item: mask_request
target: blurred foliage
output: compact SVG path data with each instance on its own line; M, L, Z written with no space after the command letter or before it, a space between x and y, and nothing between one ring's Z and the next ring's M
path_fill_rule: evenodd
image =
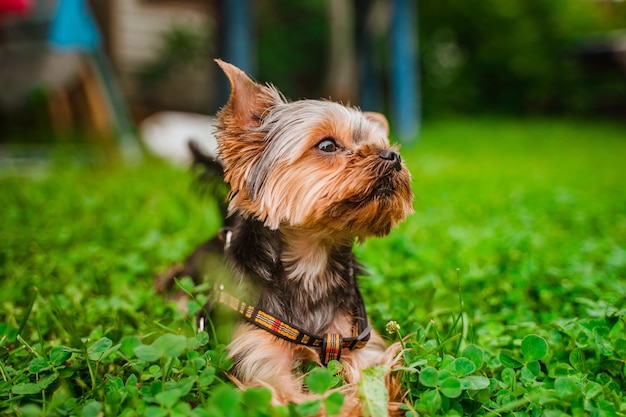
M542 119L454 118L426 122L420 146L403 148L403 157L413 176L416 213L384 239L370 239L355 250L369 272L359 280L373 327L405 345L401 367L394 370L406 394L400 409L407 416L471 415L484 416L623 416L626 405L626 194L623 190L624 127L613 123ZM0 415L13 416L283 416L315 416L323 407L327 415L336 415L343 401L340 364L332 364L326 369L302 366L304 382L320 399L273 408L269 390L256 388L238 391L225 372L229 365L220 331L198 332L194 317L207 300L208 283L196 286L186 277L177 285L189 295L186 313L154 291L153 276L183 258L222 225L215 199L194 196L192 174L151 159L132 166L95 163L79 165L73 162L77 149L59 149L58 161L37 177L0 175L0 398ZM357 389L368 416L379 416L386 398L379 387L384 369L376 366L365 371ZM214 326L230 326L231 322L215 320Z
M443 110L450 109L465 111L486 110L501 110L517 112L538 113L567 111L582 112L590 111L601 105L600 100L608 99L607 91L614 97L626 94L625 74L619 72L616 63L612 71L602 73L587 71L577 54L585 39L593 35L604 34L624 26L626 19L626 4L614 2L553 0L512 0L505 2L494 0L467 1L453 0L442 7L434 2L419 2L421 54L423 73L423 88L427 109Z
M152 110L161 109L187 111L205 113L211 111L212 100L210 92L212 57L214 57L213 28L209 24L205 27L189 26L175 26L161 34L158 54L142 66L137 74L138 90L135 98L139 103L135 103Z
M609 1L533 0L449 0L445 5L432 1L418 1L418 19L423 102L427 115L454 112L496 112L538 114L553 113L587 113L610 110L623 105L626 94L626 77L615 62L604 68L590 68L580 57L581 48L589 40L623 27L626 20L626 3ZM260 80L269 80L277 84L287 97L294 98L327 96L321 75L332 76L332 69L327 67L330 39L327 1L318 0L291 2L285 0L265 0L256 4ZM381 61L388 59L386 51L387 41L382 35L377 41L379 48L376 58ZM382 72L390 64L380 61L377 65ZM385 13L384 6L376 12Z
M323 83L327 68L329 41L328 5L325 0L307 0L295 2L287 0L265 0L257 4L258 44L259 80L267 80L277 85L286 96L293 99L324 96Z
M210 49L209 42L211 38L209 31L200 31L195 28L175 27L164 33L161 41L160 50L157 58L145 64L140 71L140 79L143 88L150 88L179 71L183 67L189 66L202 68L207 65L207 61Z

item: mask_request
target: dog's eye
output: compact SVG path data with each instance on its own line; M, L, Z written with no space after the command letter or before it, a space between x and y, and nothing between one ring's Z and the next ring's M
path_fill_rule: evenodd
M317 149L325 153L335 153L339 148L335 140L336 139L330 138L332 137L327 137L323 139L316 145Z

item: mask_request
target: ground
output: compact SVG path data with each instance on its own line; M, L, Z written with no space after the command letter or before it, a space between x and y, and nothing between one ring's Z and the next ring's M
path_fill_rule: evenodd
M406 348L404 368L397 371L407 392L405 410L427 415L495 413L625 415L626 379L626 197L623 172L626 153L626 126L603 121L480 119L442 120L425 124L418 143L403 144L402 153L412 173L416 213L386 238L370 240L356 249L369 274L360 281L373 324L392 341L403 337ZM197 304L192 300L189 314L183 314L153 291L152 276L178 260L219 228L215 203L193 191L191 173L152 159L132 167L75 160L65 148L50 167L33 175L0 176L0 412L9 415L118 415L282 415L287 412L306 416L324 406L331 415L342 397L326 390L341 384L332 371L316 370L308 377L309 386L326 395L326 400L270 411L270 397L265 390L237 391L224 373L227 366L220 329L198 334L193 322ZM372 370L360 388L365 393L374 392L380 370ZM377 416L384 394L367 394L367 407ZM393 319L400 326L388 334L384 327ZM202 303L202 287L188 289Z

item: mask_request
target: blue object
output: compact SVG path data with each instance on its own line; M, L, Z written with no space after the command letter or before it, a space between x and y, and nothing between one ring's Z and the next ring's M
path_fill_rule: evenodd
M391 115L398 135L402 141L411 141L418 137L420 129L421 119L419 75L418 56L416 5L414 0L392 0L392 21L390 30L391 80Z
M359 76L359 100L361 109L367 111L372 111L383 112L382 96L379 76L376 69L375 58L375 47L373 37L367 21L372 8L372 0L360 0L355 9L356 17L357 49Z
M236 66L249 75L254 75L256 68L253 67L252 34L252 6L249 0L228 0L223 3L223 27L224 29L222 58L228 62Z
M53 48L64 52L77 51L92 52L97 50L100 46L101 42L101 37L90 11L88 4L85 0L59 0L55 16L52 21L49 36L50 43Z

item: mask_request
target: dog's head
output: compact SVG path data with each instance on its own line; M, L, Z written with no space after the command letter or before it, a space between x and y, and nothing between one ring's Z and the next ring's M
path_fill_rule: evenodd
M225 179L231 186L229 212L257 219L273 230L284 226L304 228L329 234L341 234L354 237L381 236L412 212L413 194L410 187L410 176L396 148L390 146L388 138L388 122L382 114L364 112L329 101L305 100L289 102L272 86L256 84L236 67L222 61L217 62L230 80L231 92L229 102L218 112L219 128L217 134L220 156L224 164Z

